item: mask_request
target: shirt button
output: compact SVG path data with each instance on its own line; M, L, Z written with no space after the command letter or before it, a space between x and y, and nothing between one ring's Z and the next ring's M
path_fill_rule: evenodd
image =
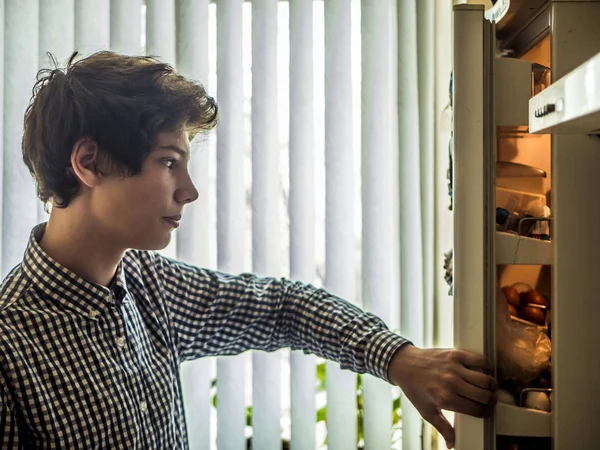
M144 401L143 400L140 404L140 409L142 413L146 413L148 409L147 403Z
M95 319L94 320L98 318L100 314L100 312L96 310L93 310L89 312L89 316L87 316L91 319Z
M116 342L119 347L124 347L126 342L126 339L124 337L121 337L117 338Z

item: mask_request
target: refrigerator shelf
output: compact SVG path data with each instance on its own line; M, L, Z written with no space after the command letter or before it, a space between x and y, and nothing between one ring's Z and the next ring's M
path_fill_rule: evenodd
M495 410L496 432L498 435L511 436L534 437L551 437L551 427L552 413L535 410L504 403L498 403Z
M600 52L529 100L529 127L530 133L545 134L595 134L600 133Z
M544 241L537 239L521 236L515 234L497 231L496 234L496 263L504 265L510 264L537 265L548 265L552 264L552 245L551 241Z

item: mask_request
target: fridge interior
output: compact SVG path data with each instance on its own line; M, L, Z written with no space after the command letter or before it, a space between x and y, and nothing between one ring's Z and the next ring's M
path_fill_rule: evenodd
M551 311L552 303L551 280L552 243L551 142L550 135L529 134L526 120L521 119L506 126L497 110L495 137L496 153L496 240L497 266L496 281L498 286L496 316L496 357L500 387L496 421L496 450L551 449L552 370L544 363L550 360L552 332ZM516 59L533 63L531 71L531 82L527 87L531 97L549 85L551 67L550 36L548 35ZM516 108L523 108L522 99L518 99L521 104L507 106L510 118L524 116ZM532 364L521 373L515 368L525 360ZM504 102L503 93L496 89L496 102ZM518 75L514 71L517 88L511 87L513 93L518 91ZM497 59L497 67L506 62Z

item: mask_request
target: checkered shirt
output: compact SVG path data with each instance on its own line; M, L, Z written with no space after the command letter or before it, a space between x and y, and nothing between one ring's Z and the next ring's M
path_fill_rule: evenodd
M235 355L251 349L269 351L289 347L337 361L344 368L386 379L387 367L393 352L407 341L388 330L382 321L321 289L285 279L262 278L249 274L233 275L186 265L151 252L128 251L119 265L113 284L108 288L84 280L52 260L38 244L45 228L43 224L33 230L23 260L3 281L0 293L0 438L3 449L188 449L178 366L184 361L211 355Z

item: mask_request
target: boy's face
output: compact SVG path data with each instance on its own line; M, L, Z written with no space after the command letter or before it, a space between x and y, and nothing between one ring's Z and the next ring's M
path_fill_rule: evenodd
M91 211L94 221L100 225L106 240L117 247L145 250L157 250L165 248L170 241L171 233L177 226L185 205L197 199L198 193L188 174L189 144L187 131L160 133L157 138L157 144L144 163L140 174L135 176L111 176L105 179L91 191Z

